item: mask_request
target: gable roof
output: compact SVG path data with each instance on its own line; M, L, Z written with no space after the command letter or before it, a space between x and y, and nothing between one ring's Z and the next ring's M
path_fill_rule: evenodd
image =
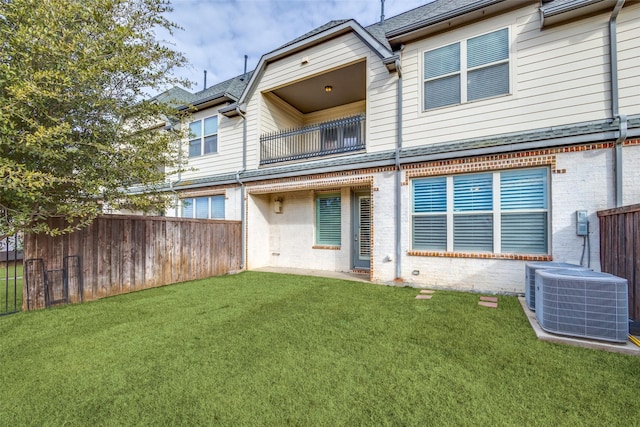
M175 86L160 94L151 99L156 101L166 103L180 111L186 110L192 108L199 109L227 102L234 102L239 99L252 75L254 71L250 71L217 84L211 86L201 91L193 93L179 87Z
M248 72L248 73L237 76L209 87L202 91L193 94L189 102L190 106L197 108L201 108L208 106L225 102L233 102L237 101L250 79L253 72Z
M282 49L286 47L302 41L322 32L330 29L349 21L349 20L345 19L340 20L334 20L330 21L323 25L314 29L309 32L290 41L281 46L277 50Z
M155 101L168 104L170 106L178 108L186 103L190 100L193 95L189 92L179 87L175 86L151 98L151 101Z

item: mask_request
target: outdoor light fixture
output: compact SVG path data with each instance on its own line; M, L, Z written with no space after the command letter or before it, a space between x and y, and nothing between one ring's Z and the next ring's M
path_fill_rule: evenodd
M324 87L325 92L327 92L328 93L332 91L332 86L328 85Z
M279 197L274 200L274 212L277 213L282 213L282 207L283 199L280 197Z

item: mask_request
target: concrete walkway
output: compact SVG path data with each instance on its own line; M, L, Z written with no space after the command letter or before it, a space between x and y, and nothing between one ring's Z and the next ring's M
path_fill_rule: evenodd
M250 271L268 272L286 274L310 276L322 277L346 280L370 283L368 274L364 274L349 272L340 272L319 270L295 268L271 267L264 267L253 269Z

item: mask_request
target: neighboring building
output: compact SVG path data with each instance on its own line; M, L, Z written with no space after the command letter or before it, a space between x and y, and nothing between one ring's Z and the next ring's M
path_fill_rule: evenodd
M595 211L640 202L640 45L637 40L640 23L640 3L635 1L595 0L516 1L504 0L440 0L364 28L354 20L333 21L263 56L254 71L194 94L185 101L197 108L190 125L193 136L185 150L191 168L170 184L181 201L169 215L231 219L244 221L246 270L267 266L367 272L371 281L389 283L398 280L418 286L513 292L524 292L524 262L531 260L581 261L599 270L599 229ZM577 235L577 210L586 210L589 223L588 237Z

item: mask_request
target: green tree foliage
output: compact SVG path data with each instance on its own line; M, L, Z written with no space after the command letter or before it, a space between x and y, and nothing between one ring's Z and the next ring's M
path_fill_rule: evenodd
M163 129L159 117L169 117L176 112L167 103L155 102L148 93L156 93L174 84L187 84L172 73L186 63L185 56L156 40L156 31L163 28L171 34L179 27L164 17L172 9L166 0L0 0L0 212L0 237L20 230L53 234L70 231L49 229L41 220L54 216L63 216L77 228L87 224L106 206L116 209L126 208L141 211L157 211L164 207L166 200L159 188L164 179L163 168L179 166L177 148L173 143L179 136ZM133 193L127 189L136 186L142 191Z

